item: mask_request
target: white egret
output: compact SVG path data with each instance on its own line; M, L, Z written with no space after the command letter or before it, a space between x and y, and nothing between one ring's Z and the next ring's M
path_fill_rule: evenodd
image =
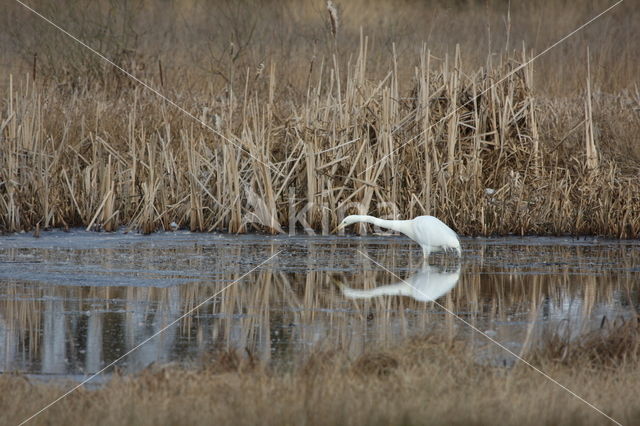
M461 255L461 247L457 234L443 222L437 218L432 216L419 216L411 220L386 220L366 215L350 215L345 218L336 229L336 231L354 223L363 222L372 224L380 227L397 231L407 236L417 242L422 248L424 257L427 258L432 251L452 249L457 251L458 255Z
M460 274L460 266L454 271L445 271L437 267L425 264L419 272L407 279L394 284L382 286L371 289L363 290L353 289L343 285L339 285L344 296L351 299L366 299L379 296L390 295L396 295L409 296L418 301L424 302L433 301L444 295L453 289L459 280Z

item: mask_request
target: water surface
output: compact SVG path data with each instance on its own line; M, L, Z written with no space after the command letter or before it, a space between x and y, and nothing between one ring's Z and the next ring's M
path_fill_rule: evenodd
M368 349L383 349L410 337L434 333L472 341L479 360L508 364L514 359L451 314L455 314L520 354L541 342L548 333L560 330L574 337L599 326L603 320L629 316L639 308L640 246L637 242L564 238L533 238L463 239L463 257L436 254L424 265L418 245L401 236L325 237L160 233L149 236L119 233L108 234L52 231L36 239L26 234L0 237L0 371L25 373L40 378L54 377L79 378L97 371L234 281L275 253L280 254L117 363L123 373L135 373L154 363L177 363L194 367L215 352L233 349L256 355L265 362L295 363L317 349L340 348L355 356Z

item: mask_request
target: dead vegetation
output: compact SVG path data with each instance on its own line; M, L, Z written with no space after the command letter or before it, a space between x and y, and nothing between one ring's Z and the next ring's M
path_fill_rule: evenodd
M600 329L592 331L578 339L573 339L569 337L567 332L556 332L547 336L546 343L543 347L534 352L533 356L539 359L545 359L565 365L581 364L591 368L614 368L623 364L638 365L640 353L640 315L626 319L618 318L612 321L603 316Z
M191 117L57 33L38 47L38 38L18 31L12 39L16 52L38 51L27 67L17 52L14 63L3 67L4 100L0 120L0 230L14 231L74 226L111 231L123 226L146 233L169 228L172 222L195 231L275 232L301 227L327 233L346 214L358 211L386 217L438 216L462 234L593 234L629 238L640 236L640 185L637 178L640 97L634 74L626 71L633 63L637 40L622 44L636 29L624 18L620 32L607 32L595 43L587 32L571 42L572 50L551 67L545 58L529 63L543 45L527 32L538 15L497 5L487 9L483 31L472 11L482 10L472 2L456 11L437 3L429 15L447 14L455 27L468 23L469 42L450 45L398 31L397 38L381 42L385 26L354 27L365 18L349 7L307 5L299 10L300 16L285 16L276 4L264 18L283 27L271 34L249 5L221 2L218 6L231 39L199 37L170 25L159 14L157 26L175 37L164 57L153 39L136 35L154 27L143 12L150 4L120 10L121 2L97 2L96 20L114 15L121 29L81 20L71 12L58 12L58 21L99 44L117 64L157 89L198 120ZM487 30L505 45L481 55L470 41L485 37ZM193 19L194 29L205 25L198 6L179 1L174 7ZM45 32L56 32L15 9L17 20ZM585 14L549 5L579 26ZM309 23L309 33L296 36L294 22ZM509 12L508 28L492 26ZM198 62L190 55L205 50L209 55ZM198 48L182 49L193 40L202 40ZM610 58L614 45L627 49ZM417 29L420 21L406 18ZM614 24L601 22L601 30ZM311 46L300 40L317 40Z
M152 367L134 377L114 376L105 386L95 390L80 389L36 417L31 424L162 424L352 424L506 424L602 424L607 419L528 367L520 364L510 369L478 365L474 360L470 348L460 342L452 344L437 338L421 338L384 352L371 352L354 359L339 351L327 356L311 357L308 362L285 372L268 368L242 368L240 363L250 364L247 354L222 353L198 371L169 367ZM583 359L556 361L553 351L541 350L535 363L560 382L623 424L636 424L640 418L635 390L639 379L637 365L638 345L622 362L594 364ZM25 377L2 375L0 379L0 389L4 396L0 401L0 419L3 424L17 424L61 394L66 387L56 384L33 383ZM622 327L612 333L629 335L631 329ZM575 342L587 351L592 341Z

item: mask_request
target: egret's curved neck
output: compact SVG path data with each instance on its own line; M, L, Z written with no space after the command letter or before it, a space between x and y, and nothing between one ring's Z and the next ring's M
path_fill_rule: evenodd
M387 295L396 295L411 296L413 293L413 288L403 282L395 284L382 286L366 290L359 290L346 287L342 288L342 292L346 297L354 299L365 299Z
M376 226L392 230L403 233L413 239L413 230L410 220L388 220L377 218L372 216L364 215L355 215L359 222L364 222L372 224Z

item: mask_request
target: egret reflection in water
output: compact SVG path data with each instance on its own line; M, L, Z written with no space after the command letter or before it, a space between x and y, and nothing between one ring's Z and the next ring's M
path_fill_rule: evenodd
M409 296L418 301L423 302L434 301L447 293L453 289L459 281L461 269L459 264L455 270L447 270L440 266L425 264L417 273L406 279L393 284L363 290L355 289L342 285L340 287L344 296L350 299L366 299L380 296L393 295Z

